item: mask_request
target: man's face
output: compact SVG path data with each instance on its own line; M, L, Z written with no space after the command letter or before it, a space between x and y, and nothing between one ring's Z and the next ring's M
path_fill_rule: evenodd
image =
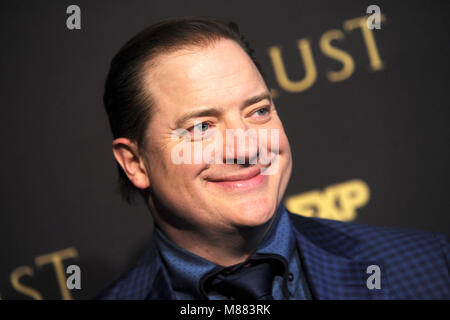
M241 227L259 226L265 223L272 217L284 194L291 172L292 160L288 141L264 81L256 67L241 47L231 40L221 40L211 46L178 51L160 56L144 78L145 87L150 91L156 107L146 133L146 144L144 158L147 174L153 194L166 208L165 212L156 213L155 220L182 221L184 225L211 230L231 230ZM258 153L251 148L247 137L245 145L238 146L238 139L226 139L226 129L256 130L265 129L268 137L267 151L276 169L266 175L259 173L268 165L254 164L237 164L237 156L244 157L247 162L258 157ZM218 134L223 136L223 163L209 163L203 158L194 162L194 153L220 141L216 139ZM180 149L180 144L191 151L191 163L174 163L174 148ZM174 138L175 129L184 129L188 135L193 141ZM270 141L271 133L278 131L277 141ZM278 150L274 152L272 146L278 142ZM234 156L227 152L227 148L234 151Z

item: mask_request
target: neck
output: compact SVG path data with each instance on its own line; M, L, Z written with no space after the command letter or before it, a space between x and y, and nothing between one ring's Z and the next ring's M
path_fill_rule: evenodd
M225 229L216 229L206 226L197 226L178 220L168 217L168 215L161 215L160 212L166 212L157 209L153 201L149 201L147 204L154 217L155 223L167 237L170 240L180 247L192 253L218 265L225 266L230 266L245 261L256 249L268 232L275 218L276 214L270 219L265 224L253 227L240 227Z
M165 235L169 239L180 247L192 253L218 265L225 266L230 266L244 261L254 252L269 230L273 219L271 219L263 225L255 227L238 228L233 231L220 231L212 232L203 228L195 229L178 229L155 218L155 222Z

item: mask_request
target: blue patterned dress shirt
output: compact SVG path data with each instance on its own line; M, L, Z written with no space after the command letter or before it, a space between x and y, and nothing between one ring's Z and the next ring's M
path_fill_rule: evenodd
M294 234L293 227L287 212L280 206L276 213L275 219L267 235L258 247L255 253L277 254L285 258L288 263L289 272L288 289L291 294L291 297L284 297L282 291L283 277L276 275L273 281L272 294L275 300L289 299L292 300L302 300L311 299L306 279L302 270L301 262ZM190 300L203 299L200 289L199 284L201 278L217 266L216 264L192 253L180 247L166 237L156 225L154 234L161 257L169 275L171 283L177 299L182 300ZM214 300L223 300L228 297L216 294L210 294L207 299Z

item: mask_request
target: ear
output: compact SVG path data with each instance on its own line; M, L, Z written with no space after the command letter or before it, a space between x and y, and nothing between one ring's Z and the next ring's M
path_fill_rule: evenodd
M144 163L144 159L139 155L137 144L129 139L125 138L118 138L113 141L112 146L114 156L116 160L120 165L126 174L133 185L140 189L145 189L150 186L150 182L147 174L147 170Z

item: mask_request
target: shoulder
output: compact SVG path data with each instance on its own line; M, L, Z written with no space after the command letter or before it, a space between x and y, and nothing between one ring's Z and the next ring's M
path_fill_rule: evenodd
M443 234L416 230L375 226L317 218L306 218L291 213L291 220L295 228L302 238L338 255L350 257L358 261L374 261L381 262L387 273L387 277L391 286L392 295L404 298L412 297L419 286L423 292L428 292L430 297L432 292L447 292L450 287L449 265L450 259L450 248L447 236Z
M330 228L344 233L350 236L369 241L373 241L380 237L388 237L389 240L416 239L425 239L447 243L447 238L445 234L412 229L402 228L385 227L369 225L352 222L346 222L320 218L307 218L290 212L291 219L296 227L309 228L315 229L319 226L326 229Z
M345 222L319 218L307 218L291 213L290 216L294 226L298 230L312 237L326 239L321 241L331 240L332 237L350 237L358 242L359 251L367 251L372 254L381 255L386 255L393 251L410 255L416 252L421 252L428 255L433 255L440 254L442 258L449 259L449 241L447 236L443 234L411 229L374 226L350 222Z
M130 269L125 272L101 291L94 299L97 300L142 300L146 298L151 290L153 284L158 272L160 271L160 262L158 254L153 241L151 245L135 265Z

